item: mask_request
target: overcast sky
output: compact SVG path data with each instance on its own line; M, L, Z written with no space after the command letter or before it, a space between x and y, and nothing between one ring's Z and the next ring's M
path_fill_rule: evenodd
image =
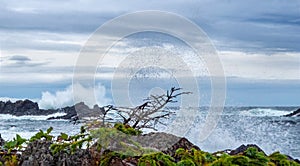
M8 1L0 1L0 83L4 85L11 84L22 84L45 83L54 83L67 82L71 83L73 68L80 50L92 33L104 23L116 17L126 13L144 10L158 10L172 12L186 17L203 29L217 49L227 77L234 77L252 79L258 79L295 80L299 82L300 76L300 0L287 1L273 0L268 1L254 0L250 1L226 0L222 1L210 0L170 0L160 1L132 0L128 1L120 0L113 1L109 0L94 1L90 0L68 0L64 1L54 0L39 1L35 0L20 1L16 0Z

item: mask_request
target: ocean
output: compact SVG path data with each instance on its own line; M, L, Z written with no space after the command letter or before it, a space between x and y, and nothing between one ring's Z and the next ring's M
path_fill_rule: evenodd
M208 138L203 141L199 141L196 136L188 135L186 136L190 141L198 146L203 150L213 152L228 149L232 149L236 148L242 144L256 144L264 150L268 154L278 151L296 158L300 159L300 141L299 137L300 133L300 117L281 117L297 109L296 107L225 107L217 126ZM51 126L55 129L52 132L53 135L58 135L62 132L69 134L75 134L79 132L80 127L82 124L75 125L67 120L45 120L49 117L54 115L42 116L24 116L16 117L16 116L0 114L0 133L5 140L10 140L17 134L21 135L22 137L29 138L41 129L45 130ZM197 130L197 126L201 126L201 124L205 122L205 118L207 114L207 108L201 107L202 108L196 108L200 114L195 121L193 131Z

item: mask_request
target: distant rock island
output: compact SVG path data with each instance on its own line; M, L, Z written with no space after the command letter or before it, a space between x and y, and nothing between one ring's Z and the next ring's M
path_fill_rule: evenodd
M95 114L100 115L103 111L104 108L97 105L96 106L95 104L93 108L90 108L82 102L78 103L74 105L56 109L40 109L37 103L27 99L25 100L19 100L15 102L8 101L4 102L5 101L0 101L0 114L8 114L17 116L32 115L39 116L46 115L50 115L56 113L65 113L66 115L48 118L48 120L55 119L71 119L77 116L84 117L91 117L95 115ZM285 117L299 117L300 115L300 108L298 108L298 109L286 115L283 116Z
M71 119L71 118L76 116L77 114L75 108L75 106L66 107L57 109L40 109L37 103L27 99L25 100L19 100L15 102L7 101L6 102L0 101L0 114L8 114L18 116L31 115L40 116L45 115L49 115L60 112L62 113L66 113L66 115L58 117L52 117L48 119Z
M27 115L40 116L50 115L56 113L64 113L67 115L51 117L46 120L59 119L65 119L69 120L74 118L78 116L81 117L93 117L101 115L104 110L104 108L103 107L99 107L97 104L91 109L83 102L78 103L74 105L56 109L40 109L37 103L27 99L25 100L19 100L15 102L7 101L6 102L0 101L0 114L8 114L16 116L23 116Z

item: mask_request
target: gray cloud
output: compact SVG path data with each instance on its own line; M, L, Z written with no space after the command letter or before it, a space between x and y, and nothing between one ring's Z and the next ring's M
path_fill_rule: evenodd
M22 2L15 0L0 2L0 35L1 49L5 56L17 54L22 54L34 56L42 56L55 59L63 64L65 59L67 64L72 56L76 57L87 38L100 26L107 21L122 14L139 10L162 10L177 13L192 20L204 30L216 45L218 50L227 51L250 52L259 53L259 55L267 54L271 55L275 52L300 52L300 48L298 43L300 43L300 12L299 14L300 1L298 0L291 2L271 0L267 2L258 0L250 1L237 1L229 0L225 1L209 0L204 0L200 1L192 0L182 1L178 0L168 1L152 1L146 4L146 0L136 1L124 1L120 0L114 1L107 0L101 1L83 1L79 0L67 1L53 1L47 0L42 3L32 0ZM38 65L39 72L46 72L49 70L63 73L64 69L55 67L42 71L43 67L50 63L49 60L39 61L35 61L26 56L24 57L11 57L12 59L2 59L1 63L8 68L8 72L13 67L30 68L34 71ZM154 39L159 42L163 42L162 40L154 36ZM72 55L67 57L62 57L66 55ZM189 35L193 36L193 31ZM137 43L141 40L137 38ZM126 24L127 28L131 26Z
M182 2L178 0L170 1L153 1L144 5L146 0L138 1L92 1L84 2L79 0L62 2L54 1L47 1L42 4L30 0L25 3L17 1L2 2L2 6L0 17L0 30L9 31L44 31L52 33L73 33L89 35L105 22L115 17L128 12L133 12L139 10L163 10L177 13L189 18L202 27L213 40L217 41L217 48L224 50L239 50L269 52L281 50L282 51L300 51L297 43L300 43L300 35L298 35L300 30L300 1L298 0L292 2L284 1L238 1L234 0L222 1L212 1L204 0L202 1L190 0ZM57 45L38 44L33 42L26 44L25 42L23 47L32 47L28 44L35 46L38 49L44 49L48 50L61 48L62 49L78 50L78 46L70 45L61 46Z
M23 55L15 55L7 57L2 60L3 62L3 67L1 73L5 73L5 71L6 67L9 71L12 68L18 67L19 68L29 68L41 66L45 65L49 63L48 61L41 62L37 61L34 61L28 57ZM25 71L18 71L22 73ZM36 70L35 68L34 70Z
M32 32L44 31L52 33L63 34L69 33L89 35L105 22L121 14L132 12L139 10L163 10L177 13L189 18L201 26L214 41L217 41L217 49L230 50L260 51L264 52L277 51L300 51L300 47L296 44L300 42L300 36L298 35L300 30L300 1L298 0L292 2L282 1L261 1L257 0L253 1L234 1L230 0L226 1L206 0L198 1L194 0L182 1L178 0L168 1L153 1L144 5L146 1L110 1L106 0L100 1L82 1L78 0L61 2L55 1L48 1L41 3L31 0L25 2L13 1L1 2L0 24L0 30L5 31L8 36L12 32L34 31ZM74 45L68 45L52 44L23 42L23 47L34 47L42 50L61 49L78 51L78 46ZM5 45L11 49L14 47L13 42L9 42Z
M17 61L22 62L31 61L31 59L25 56L19 55L16 55L9 57L9 60L13 61Z

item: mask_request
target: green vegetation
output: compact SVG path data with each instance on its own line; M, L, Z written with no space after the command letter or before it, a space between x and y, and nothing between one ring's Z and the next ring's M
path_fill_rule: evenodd
M183 161L194 164L195 165L205 165L209 163L211 163L216 160L216 157L209 153L194 149L194 148L190 150L182 149L184 148L180 148L176 150L176 152L175 157L179 159L181 161Z
M53 138L53 136L49 134L52 132L53 128L51 127L49 128L48 128L46 132L45 132L41 130L29 139L29 142L32 142L38 140L44 139L48 141L51 141Z
M12 150L20 150L22 149L24 144L27 140L21 137L20 135L16 134L16 137L12 140L5 143L4 148L5 149L9 152L6 153L10 154Z
M174 158L161 152L156 152L158 153L147 154L142 156L138 161L138 166L146 166L151 165L156 166L163 165L174 166L176 165L174 161L175 161Z
M20 159L16 153L16 151L22 152L28 143L39 140L52 141L50 149L53 154L62 153L73 154L76 150L84 148L90 148L90 142L97 140L98 147L95 150L101 155L93 158L93 163L98 163L98 165L105 166L111 165L112 162L127 160L135 160L131 157L135 157L138 166L162 166L164 165L173 166L233 166L300 166L300 164L290 159L285 155L278 152L275 152L268 156L253 147L251 147L244 151L236 155L229 155L224 152L214 153L210 153L195 149L185 149L181 148L177 149L174 156L170 156L161 152L154 152L148 149L143 148L137 143L130 139L129 135L139 135L141 132L129 126L125 126L122 124L117 124L112 127L102 127L90 131L86 131L85 127L81 127L80 133L72 136L62 133L54 141L54 137L51 134L52 128L49 128L46 132L40 131L28 140L23 138L18 134L13 140L8 142L4 145L0 154L0 165L12 165L10 166L18 165ZM118 151L118 148L126 149L126 151ZM112 151L107 149L112 149L114 145L116 149Z
M121 123L117 123L114 125L114 129L115 128L120 131L126 134L131 135L138 135L142 134L142 131L137 129L135 129L132 127L128 125L125 125Z
M81 149L85 143L88 149L90 145L91 140L92 142L92 137L87 133L86 132L85 128L82 126L79 134L72 136L68 136L67 134L63 133L61 133L60 137L59 135L56 141L53 141L55 142L51 144L50 148L53 154L55 154L61 152L65 152L69 154L73 154L77 149Z

